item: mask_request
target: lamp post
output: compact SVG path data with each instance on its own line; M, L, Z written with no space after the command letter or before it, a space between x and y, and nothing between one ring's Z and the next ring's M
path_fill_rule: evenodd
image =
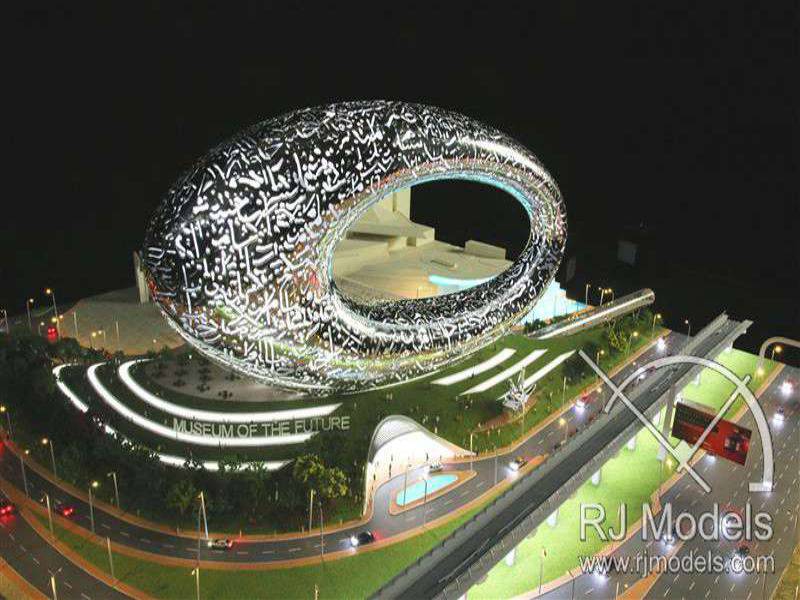
M202 490L199 494L204 525L205 538L207 542L209 540L209 536L207 520L207 515L204 498L204 493Z
M611 302L613 302L615 298L615 294L613 289L612 288L608 288L608 293L610 293L611 297Z
M498 473L498 454L497 447L495 444L494 451L494 483L495 487L497 485Z
M691 336L691 323L689 319L688 318L684 320L684 322L687 326L687 338L690 338Z
M585 286L585 305L588 306L588 296L589 290L591 286L588 282Z
M54 535L53 525L52 518L52 512L49 494L45 493L45 497L47 510L49 527L51 535Z
M13 437L13 432L10 417L10 410L4 405L0 405L0 413L5 413L7 420L7 433L9 438Z
M313 504L315 491L313 488L310 490L309 507L309 524L308 529L309 533L311 532L313 520Z
M120 499L119 497L117 475L116 472L112 471L106 475L109 476L113 479L115 495L117 508L121 510Z
M318 507L320 515L320 554L321 560L324 560L324 521L323 510L320 498L318 496Z
M92 481L88 489L89 493L88 496L89 500L90 516L91 531L94 535L95 531L95 525L93 507L93 494L92 490L97 488L99 486L99 482L95 480L96 481Z
M606 292L606 288L602 288L601 291L600 301L600 305L602 306L604 298Z
M97 333L96 331L92 331L90 335L90 348L94 349L94 338L96 337Z
M560 427L564 428L564 442L565 444L567 440L568 428L568 422L562 417L560 417L558 422Z
M629 338L626 351L626 354L630 352L631 344L633 339L638 337L638 331L634 331Z
M25 496L29 496L26 473L24 463L23 455L20 452L19 457L22 474L24 488ZM30 452L25 449L24 454L26 455Z
M563 407L565 402L565 395L566 387L568 379L565 375L563 379L562 394L562 398L561 407Z
M107 536L107 546L108 558L110 566L111 575L113 580L116 580L114 568L113 558L111 548L111 544L110 537Z
M42 328L45 324L43 321L38 323L37 330L39 336L41 336L42 335L41 330L41 326Z
M52 440L46 438L42 438L41 443L46 446L49 446L50 453L51 457L52 469L54 477L57 477L57 472L56 463L54 455L54 446Z
M59 317L55 295L54 290L50 288L46 288L45 291L46 295L51 296L54 311L54 315L56 320L56 325L57 331L59 338L61 337L60 326L58 317Z
M601 365L600 364L600 357L604 355L605 351L601 349L597 351L595 359L595 363L598 367L598 369ZM597 375L596 380L599 384L599 375Z
M424 484L424 494L422 510L423 514L423 529L426 524L426 508L428 488L428 478L427 476L423 478Z
M191 575L195 576L196 588L196 600L200 600L200 570L199 565L193 570L192 569Z
M28 298L26 302L26 307L27 317L29 325L29 330L32 331L32 321L30 309L34 301L34 299L32 298Z
M539 581L539 585L538 594L541 595L542 584L543 576L543 566L544 560L546 556L546 549L542 548L540 559Z
M779 354L782 352L782 346L778 345L777 345L772 348L771 355L771 360L774 361L775 355L776 353Z
M653 318L651 329L651 334L654 330L655 324L658 319L660 322L661 318L662 318L660 313L656 313Z
M473 468L473 461L474 457L473 448L473 438L474 432L470 432L469 442L470 450L470 469L472 472Z

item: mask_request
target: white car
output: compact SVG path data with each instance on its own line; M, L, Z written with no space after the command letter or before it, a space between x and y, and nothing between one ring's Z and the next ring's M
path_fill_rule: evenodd
M233 545L233 541L227 538L222 539L214 539L208 541L208 547L213 549L222 550L226 550L230 549Z
M523 468L528 462L528 459L522 456L519 456L509 463L509 467L512 471L517 472Z

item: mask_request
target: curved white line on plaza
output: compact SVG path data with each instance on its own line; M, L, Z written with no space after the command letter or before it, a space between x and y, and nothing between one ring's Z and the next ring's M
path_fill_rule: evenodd
M88 405L81 400L69 387L60 380L60 373L62 369L70 365L59 365L53 369L53 373L56 378L56 384L59 389L73 404L80 412L84 413L88 412ZM249 467L253 467L262 466L269 471L274 471L279 469L286 465L290 461L285 460L281 461L258 461L244 462L239 466L239 470L245 470ZM187 463L187 458L158 452L148 449L163 463L171 466L182 467ZM125 436L119 433L112 427L103 423L104 432L120 439L125 443L133 445L133 442ZM215 461L202 461L201 463L204 468L209 471L219 471L219 463Z
M529 377L524 380L523 385L524 388L528 388L556 368L576 352L574 350L563 353Z
M148 359L132 360L122 364L118 370L119 377L132 393L144 402L166 413L183 418L218 423L257 423L304 419L328 416L340 407L340 403L314 407L263 412L224 412L210 411L190 408L172 403L156 396L135 381L130 372L131 367L139 363L147 362Z
M80 412L84 413L88 412L89 407L67 386L60 379L60 372L68 365L63 364L54 368L52 372L56 380L56 384L59 389L72 403Z
M512 348L505 348L487 360L472 367L458 372L443 378L432 381L433 384L448 386L457 383L484 372L505 361L517 351Z
M479 384L460 394L460 395L471 394L485 391L509 378L535 361L548 351L545 349L538 349L532 351L521 360L514 364L495 376Z
M99 380L96 374L96 370L105 363L96 363L87 369L87 376L92 387L111 408L124 417L140 427L164 438L201 446L218 447L258 447L295 444L304 442L312 437L313 433L292 434L279 436L240 437L235 438L214 436L202 436L184 432L176 431L159 423L150 420L139 415L117 399Z

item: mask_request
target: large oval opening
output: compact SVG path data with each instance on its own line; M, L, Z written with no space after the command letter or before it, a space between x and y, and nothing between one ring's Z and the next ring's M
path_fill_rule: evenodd
M524 208L517 199L502 189L474 181L449 180L428 182L394 192L375 204L350 227L334 250L333 279L340 293L347 299L364 302L425 298L456 293L493 279L508 269L524 248L530 235L530 221Z

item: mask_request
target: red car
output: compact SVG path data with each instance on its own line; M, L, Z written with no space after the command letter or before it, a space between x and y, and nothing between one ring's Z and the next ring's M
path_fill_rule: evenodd
M15 505L10 501L6 499L2 499L4 500L0 500L0 516L5 516L15 513L16 509Z

